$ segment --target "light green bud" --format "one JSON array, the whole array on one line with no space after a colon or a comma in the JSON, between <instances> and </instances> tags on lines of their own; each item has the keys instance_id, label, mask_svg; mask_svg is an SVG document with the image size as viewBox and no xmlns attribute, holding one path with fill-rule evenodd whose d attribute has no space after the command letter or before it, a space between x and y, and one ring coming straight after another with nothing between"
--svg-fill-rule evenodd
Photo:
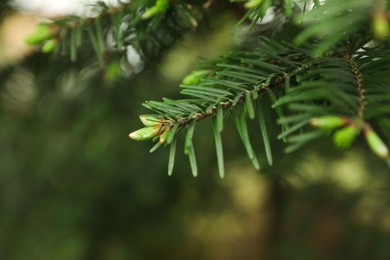
<instances>
[{"instance_id":1,"label":"light green bud","mask_svg":"<svg viewBox=\"0 0 390 260\"><path fill-rule=\"evenodd\" d=\"M53 33L52 32L50 29L48 24L45 24L41 23L36 26L35 32L31 34L25 38L25 42L30 45L34 45L39 44L48 39L51 38Z\"/></svg>"},{"instance_id":2,"label":"light green bud","mask_svg":"<svg viewBox=\"0 0 390 260\"><path fill-rule=\"evenodd\" d=\"M376 12L373 17L372 25L373 29L373 33L375 37L381 40L387 39L390 33L389 23L385 12Z\"/></svg>"},{"instance_id":3,"label":"light green bud","mask_svg":"<svg viewBox=\"0 0 390 260\"><path fill-rule=\"evenodd\" d=\"M49 39L51 40L47 40L42 47L43 54L44 53L49 53L51 52L57 47L58 43L57 39Z\"/></svg>"},{"instance_id":4,"label":"light green bud","mask_svg":"<svg viewBox=\"0 0 390 260\"><path fill-rule=\"evenodd\" d=\"M169 7L169 3L168 0L157 0L155 5L158 9L162 11L167 11L165 10Z\"/></svg>"},{"instance_id":5,"label":"light green bud","mask_svg":"<svg viewBox=\"0 0 390 260\"><path fill-rule=\"evenodd\" d=\"M129 137L134 140L139 141L149 140L158 135L159 129L158 127L145 127L141 129L140 129L129 134Z\"/></svg>"},{"instance_id":6,"label":"light green bud","mask_svg":"<svg viewBox=\"0 0 390 260\"><path fill-rule=\"evenodd\" d=\"M170 129L166 129L160 136L159 142L161 143L165 143L166 142L168 137L170 133Z\"/></svg>"},{"instance_id":7,"label":"light green bud","mask_svg":"<svg viewBox=\"0 0 390 260\"><path fill-rule=\"evenodd\" d=\"M249 9L249 8L253 8L258 7L263 3L263 0L249 0L246 4L245 2L245 7Z\"/></svg>"},{"instance_id":8,"label":"light green bud","mask_svg":"<svg viewBox=\"0 0 390 260\"><path fill-rule=\"evenodd\" d=\"M159 13L163 13L168 9L169 5L168 0L157 0L154 6L153 6L149 8L142 14L141 18L144 19L148 19L154 16Z\"/></svg>"},{"instance_id":9,"label":"light green bud","mask_svg":"<svg viewBox=\"0 0 390 260\"><path fill-rule=\"evenodd\" d=\"M140 115L139 117L142 123L146 126L153 126L160 125L162 120L160 116L158 115L150 114L146 114L144 115Z\"/></svg>"},{"instance_id":10,"label":"light green bud","mask_svg":"<svg viewBox=\"0 0 390 260\"><path fill-rule=\"evenodd\" d=\"M358 135L360 131L360 128L358 128L354 125L350 125L337 131L335 133L333 136L333 141L338 148L346 149L350 147Z\"/></svg>"},{"instance_id":11,"label":"light green bud","mask_svg":"<svg viewBox=\"0 0 390 260\"><path fill-rule=\"evenodd\" d=\"M365 124L364 128L364 132L366 140L369 146L374 153L380 157L380 158L385 159L389 158L389 152L387 147L383 141L381 139L372 129L368 124Z\"/></svg>"},{"instance_id":12,"label":"light green bud","mask_svg":"<svg viewBox=\"0 0 390 260\"><path fill-rule=\"evenodd\" d=\"M201 79L205 77L209 72L208 70L195 70L185 77L182 82L185 85L195 85L199 83Z\"/></svg>"},{"instance_id":13,"label":"light green bud","mask_svg":"<svg viewBox=\"0 0 390 260\"><path fill-rule=\"evenodd\" d=\"M336 128L340 127L346 124L346 118L344 118L337 116L329 115L331 116L325 116L317 118L313 118L310 120L310 124L315 127L327 130L332 130Z\"/></svg>"}]
</instances>

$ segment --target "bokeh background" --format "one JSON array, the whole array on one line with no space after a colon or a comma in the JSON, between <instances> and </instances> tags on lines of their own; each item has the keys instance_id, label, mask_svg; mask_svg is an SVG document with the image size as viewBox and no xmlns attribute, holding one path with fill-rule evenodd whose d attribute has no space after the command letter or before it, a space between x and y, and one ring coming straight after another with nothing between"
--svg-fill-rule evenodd
<instances>
[{"instance_id":1,"label":"bokeh background","mask_svg":"<svg viewBox=\"0 0 390 260\"><path fill-rule=\"evenodd\" d=\"M0 50L0 259L11 260L37 259L42 260L95 259L99 260L150 259L390 259L390 171L383 163L368 152L364 142L358 142L352 151L337 151L328 140L322 140L290 155L283 154L284 145L274 138L273 147L275 166L266 166L259 130L254 123L252 130L253 142L264 166L261 171L254 171L231 121L227 125L223 135L227 171L225 179L219 179L210 122L199 123L195 135L195 145L200 175L196 178L192 177L188 161L179 148L173 176L167 177L168 149L163 148L149 155L152 143L131 141L127 136L129 132L142 127L137 115L149 112L140 105L146 100L178 96L178 83L194 67L199 57L212 58L234 47L242 33L235 27L238 17L233 11L225 10L202 25L199 30L187 33L167 50L142 65L143 69L124 68L122 76L113 75L99 67L93 57L85 57L71 64L67 57L53 57L42 54L23 44L23 37L31 32L44 5L27 13L9 11L5 2L1 5ZM278 135L279 127L273 123L275 116L271 111L269 115L271 137ZM17 1L19 7L23 7L22 1Z\"/></svg>"}]
</instances>

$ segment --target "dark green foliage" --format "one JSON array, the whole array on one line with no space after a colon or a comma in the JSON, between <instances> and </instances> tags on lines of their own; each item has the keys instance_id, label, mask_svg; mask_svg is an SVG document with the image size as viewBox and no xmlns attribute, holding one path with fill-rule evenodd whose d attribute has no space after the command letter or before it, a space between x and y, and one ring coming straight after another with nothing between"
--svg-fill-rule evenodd
<instances>
[{"instance_id":1,"label":"dark green foliage","mask_svg":"<svg viewBox=\"0 0 390 260\"><path fill-rule=\"evenodd\" d=\"M203 9L197 6L188 7L184 1L171 4L162 12L158 12L146 18L138 14L147 12L153 5L154 1L137 1L130 3L123 3L116 7L109 6L103 2L90 6L90 12L95 13L93 17L86 17L72 16L55 19L50 25L53 35L33 44L40 43L47 39L55 39L58 43L58 47L54 50L70 57L71 61L76 61L78 54L78 50L82 45L89 44L91 45L101 66L105 66L111 60L110 53L118 53L125 56L129 48L134 49L141 59L147 61L156 57L160 50L171 44L181 35L183 31L198 27L198 22L203 16ZM133 68L137 73L140 68Z\"/></svg>"},{"instance_id":2,"label":"dark green foliage","mask_svg":"<svg viewBox=\"0 0 390 260\"><path fill-rule=\"evenodd\" d=\"M222 142L223 116L232 116L240 137L255 168L260 167L250 141L246 118L253 119L258 116L261 136L265 146L265 154L269 164L273 164L270 139L263 114L275 109L279 117L276 121L281 124L282 130L278 137L288 143L286 152L292 152L318 138L329 135L335 131L333 140L337 146L348 148L364 128L386 122L389 110L386 101L390 100L389 81L389 50L385 41L389 35L389 22L384 17L387 10L386 1L338 1L334 0L320 1L241 1L246 9L239 24L243 25L249 20L249 30L257 28L270 38L251 33L248 43L217 59L201 63L197 69L183 80L180 93L186 97L179 99L163 98L163 101L145 101L144 106L163 118L159 129L145 128L130 135L132 139L141 140L152 139L159 142L151 149L151 153L164 144L170 144L182 130L186 130L184 153L189 156L193 176L197 176L197 166L193 144L193 133L197 122L210 117L214 118L213 130L220 175L224 176ZM77 49L84 40L85 30L101 65L106 64L106 51L122 52L131 47L142 60L170 43L184 31L197 27L213 3L205 0L187 4L183 1L134 1L115 8L99 3L94 7L97 14L94 18L72 17L56 19L52 25L60 44L59 48L70 54L71 60L76 60ZM345 123L329 130L312 123L330 115ZM295 37L288 36L282 42L276 32L285 33L290 27L299 32ZM175 150L172 147L169 171L171 175ZM137 134L149 130L147 138ZM271 103L272 107L264 107L263 102ZM262 23L263 19L269 19L269 23ZM383 134L388 135L387 130L382 128ZM108 49L105 42L111 43Z\"/></svg>"},{"instance_id":3,"label":"dark green foliage","mask_svg":"<svg viewBox=\"0 0 390 260\"><path fill-rule=\"evenodd\" d=\"M390 138L389 99L389 45L384 29L378 30L373 25L378 13L383 28L383 14L380 5L390 1L369 1L360 7L361 1L327 1L326 6L336 2L339 14L323 13L324 20L304 20L305 14L310 15L313 5L319 8L324 1L216 1L135 1L117 8L98 6L100 15L88 18L76 17L57 18L52 28L55 38L44 40L44 52L54 48L54 57L39 52L0 72L0 259L94 259L98 260L163 259L387 259L389 255L389 183L386 165L378 157L387 161ZM216 58L207 52L201 53L205 58L178 86L179 78L162 77L164 66L174 64L179 71L191 57L191 50L204 50L214 45L219 48L228 37L214 37L215 21L220 18L224 26L245 16L236 35L240 42L235 49ZM333 30L340 41L329 48L333 34L316 31L298 46L295 39L312 26L324 31L328 22L345 17L358 22L350 33L351 24L342 24ZM146 142L133 142L127 139L128 131L151 127L136 138L150 140ZM126 60L126 49L139 54L141 66ZM178 41L184 33L185 51L177 55ZM331 144L332 139L340 147L351 145L353 150L345 152ZM213 42L206 41L207 35L216 38ZM129 18L136 8L139 16ZM343 9L352 3L356 9ZM191 171L198 178L189 178ZM192 21L188 12L197 18Z\"/></svg>"}]
</instances>

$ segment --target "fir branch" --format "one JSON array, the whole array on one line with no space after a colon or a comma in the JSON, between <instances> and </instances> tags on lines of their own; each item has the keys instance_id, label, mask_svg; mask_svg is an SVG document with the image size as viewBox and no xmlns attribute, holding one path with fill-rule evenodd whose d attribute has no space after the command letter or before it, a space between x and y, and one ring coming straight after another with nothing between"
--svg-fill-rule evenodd
<instances>
[{"instance_id":1,"label":"fir branch","mask_svg":"<svg viewBox=\"0 0 390 260\"><path fill-rule=\"evenodd\" d=\"M163 102L149 101L145 102L144 106L161 115L152 117L159 118L153 128L146 124L146 128L131 133L130 137L137 140L145 140L145 131L148 139L155 139L159 137L161 143L168 142L164 135L168 134L175 136L182 129L187 129L185 151L190 157L191 166L194 176L198 174L192 141L193 130L196 123L209 117L217 118L214 125L215 139L219 164L220 176L224 176L224 170L222 166L223 156L221 138L219 133L222 129L221 116L225 111L230 111L235 119L236 126L250 158L257 169L259 164L250 143L245 116L245 110L250 118L259 117L260 127L265 146L268 161L271 165L273 161L270 151L269 138L264 123L265 122L262 115L263 111L255 110L252 102L256 102L265 92L270 93L271 89L282 89L290 84L290 79L302 74L314 67L319 65L304 52L306 51L287 44L282 45L267 39L263 39L263 46L254 52L233 52L215 62L214 68L210 65L205 66L199 71L195 72L184 80L188 84L183 85L183 94L189 95L192 99L173 100L164 98ZM173 172L170 165L169 173ZM141 120L145 123L142 116Z\"/></svg>"},{"instance_id":2,"label":"fir branch","mask_svg":"<svg viewBox=\"0 0 390 260\"><path fill-rule=\"evenodd\" d=\"M202 18L208 6L186 4L184 1L132 1L128 3L122 3L117 6L109 6L100 1L91 8L97 13L89 17L79 16L71 16L55 18L48 22L40 24L40 28L45 27L44 34L38 30L26 40L33 45L44 45L48 42L56 42L58 46L49 50L58 52L62 49L62 54L66 55L70 54L72 61L76 60L77 51L81 47L81 43L86 44L91 43L102 66L109 60L108 53L113 52L125 53L127 46L133 46L144 59L159 52L160 49L167 46L183 32L186 30L196 28L199 22ZM158 4L161 2L166 2L166 5ZM108 37L113 42L108 41Z\"/></svg>"},{"instance_id":3,"label":"fir branch","mask_svg":"<svg viewBox=\"0 0 390 260\"><path fill-rule=\"evenodd\" d=\"M201 70L186 78L183 93L193 98L178 100L163 99L163 102L148 101L143 105L161 115L159 121L159 129L152 137L160 136L160 143L165 141L161 137L165 133L176 135L182 129L188 128L192 140L193 128L197 122L210 117L220 119L221 111L231 112L242 141L254 166L258 169L259 165L250 142L245 117L259 117L260 127L269 164L274 163L270 151L269 139L262 116L262 111L254 110L252 102L264 102L259 99L268 93L275 109L284 108L288 113L278 111L282 131L278 138L286 140L289 144L285 152L291 152L319 138L329 135L330 131L336 130L333 139L336 145L342 148L349 148L356 138L363 130L371 149L382 158L387 158L389 154L384 155L385 145L370 126L368 122L364 121L369 99L380 101L377 96L367 95L364 86L376 79L375 77L368 78L363 75L377 74L381 71L388 73L387 61L388 57L378 60L375 51L366 49L355 54L347 55L343 52L335 51L329 52L323 57L316 58L308 56L309 50L300 49L287 44L281 45L268 39L263 39L263 46L255 52L234 52L218 60L215 65L204 65ZM214 131L220 175L224 176L222 146L220 134L216 129L223 129L214 122ZM377 91L385 91L390 101L390 90L379 85ZM192 168L196 170L194 155L190 159ZM281 93L278 100L272 93L272 89ZM192 149L192 142L186 142L186 150ZM308 124L321 129L312 131ZM375 111L378 107L369 109ZM373 67L373 63L380 66ZM388 108L385 112L390 113Z\"/></svg>"},{"instance_id":4,"label":"fir branch","mask_svg":"<svg viewBox=\"0 0 390 260\"><path fill-rule=\"evenodd\" d=\"M223 59L230 60L235 63L238 55L238 59L241 63L240 66L217 62L217 69L212 73L208 73L206 78L199 79L199 90L206 94L212 95L212 91L216 91L220 88L207 87L210 78L215 80L210 83L219 83L221 87L233 90L232 83L246 87L238 88L239 91L233 91L234 98L225 97L222 101L214 99L203 103L201 97L199 101L188 99L182 100L189 104L194 103L201 102L203 108L196 107L198 111L191 110L185 114L174 115L173 107L179 105L175 101L164 99L164 102L147 101L144 106L158 113L162 113L164 117L164 111L172 114L164 119L163 125L170 128L176 125L180 128L204 119L215 116L219 108L225 110L229 110L236 106L244 104L248 98L255 100L268 89L278 88L285 83L286 79L297 75L308 69L313 65L312 61L306 61L308 57L302 50L290 50L282 49L286 52L285 56L269 55L271 51L264 51L265 48L253 53L235 52ZM236 70L247 77L252 77L261 81L255 80L249 84L239 77L237 81L229 81L229 77L235 78L234 70ZM251 59L253 55L261 57L263 56L264 62ZM258 66L258 70L248 69L250 65ZM265 70L267 77L262 77L262 69ZM220 75L227 78L224 80L218 80ZM269 41L268 44L277 44ZM195 94L192 92L181 92L186 93ZM189 87L183 84L183 88ZM289 67L284 67L287 63ZM278 73L269 72L274 71ZM268 41L268 39L263 40Z\"/></svg>"},{"instance_id":5,"label":"fir branch","mask_svg":"<svg viewBox=\"0 0 390 260\"><path fill-rule=\"evenodd\" d=\"M332 49L336 49L339 47L351 45L355 40L367 36L372 37L368 23L374 10L375 10L379 1L353 0L340 1L336 0L321 1L323 3L319 5L315 5L313 9L295 18L297 22L302 24L304 27L301 33L296 36L294 43L299 44L308 43L314 40L318 42L313 51L314 56L321 56L326 52Z\"/></svg>"},{"instance_id":6,"label":"fir branch","mask_svg":"<svg viewBox=\"0 0 390 260\"><path fill-rule=\"evenodd\" d=\"M350 64L352 73L354 74L356 82L356 86L358 94L360 104L358 109L357 114L359 118L363 119L364 112L367 104L365 96L365 91L363 87L363 82L362 75L359 69L358 65L356 61L349 57L346 57L347 62Z\"/></svg>"},{"instance_id":7,"label":"fir branch","mask_svg":"<svg viewBox=\"0 0 390 260\"><path fill-rule=\"evenodd\" d=\"M254 89L246 92L242 93L234 98L239 101L234 102L233 100L229 101L222 102L218 105L214 106L210 111L206 112L199 112L187 118L184 118L177 120L172 119L167 121L167 124L170 126L179 125L179 127L184 127L190 124L194 121L200 121L209 117L215 116L219 108L226 110L232 109L235 105L242 105L246 101L248 97L252 97L255 96L254 101L263 93L268 89L278 88L285 83L287 77L290 77L294 75L299 74L302 70L310 68L308 64L303 64L302 66L289 74L285 74L274 79L270 79L266 82L262 83Z\"/></svg>"}]
</instances>

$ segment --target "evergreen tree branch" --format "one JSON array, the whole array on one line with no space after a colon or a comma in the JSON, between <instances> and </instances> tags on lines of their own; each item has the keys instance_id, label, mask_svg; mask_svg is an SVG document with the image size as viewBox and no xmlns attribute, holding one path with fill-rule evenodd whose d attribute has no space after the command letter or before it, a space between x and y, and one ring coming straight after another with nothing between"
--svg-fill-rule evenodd
<instances>
[{"instance_id":1,"label":"evergreen tree branch","mask_svg":"<svg viewBox=\"0 0 390 260\"><path fill-rule=\"evenodd\" d=\"M352 69L352 73L354 74L356 83L357 93L358 91L359 103L360 103L357 114L359 118L363 119L365 110L367 105L365 95L365 91L363 87L363 80L362 75L359 69L357 62L352 59L353 58L347 57L346 58Z\"/></svg>"},{"instance_id":2,"label":"evergreen tree branch","mask_svg":"<svg viewBox=\"0 0 390 260\"><path fill-rule=\"evenodd\" d=\"M372 83L373 77L365 78L369 71L373 72L372 63L387 64L387 56L382 60L369 59L373 50L369 49L348 55L343 52L334 51L328 52L326 56L317 58L310 56L310 49L302 49L286 44L281 44L264 38L261 46L256 52L234 52L218 60L214 66L208 64L186 78L181 93L191 97L179 100L163 99L164 102L148 101L143 105L158 114L153 128L147 127L129 134L131 138L138 140L150 139L155 140L160 139L159 143L169 143L163 135L171 135L173 140L181 130L209 117L221 119L220 113L231 112L237 128L247 152L255 167L260 167L250 142L245 117L253 118L261 115L260 111L255 112L253 102L262 104L265 93L273 103L273 108L280 109L278 122L282 125L282 131L278 138L286 140L289 144L285 152L291 152L318 138L326 136L335 130L333 139L336 145L342 148L349 148L362 131L367 140L374 134L374 140L381 140L367 121L365 111L376 111L377 107L369 108L367 101L371 99L366 94L365 86ZM371 149L381 157L388 159L384 143L380 141L368 142ZM219 165L223 161L220 135L215 136ZM260 126L264 143L269 143L267 132L262 128L265 121L261 121ZM266 149L268 161L272 163L269 146ZM147 129L153 132L145 138L142 133ZM388 73L388 68L375 67L381 71ZM224 169L220 166L220 176L224 176ZM377 153L373 147L383 147L379 149ZM190 164L194 166L194 160L192 156ZM274 97L273 91L278 94L279 98ZM319 128L315 131L309 125ZM193 145L191 141L186 149ZM214 133L218 126L214 125Z\"/></svg>"},{"instance_id":3,"label":"evergreen tree branch","mask_svg":"<svg viewBox=\"0 0 390 260\"><path fill-rule=\"evenodd\" d=\"M197 98L198 99L185 99L177 101L166 99L162 102L148 101L143 105L148 108L167 117L163 120L164 124L169 126L178 125L184 127L195 121L199 121L211 116L215 116L220 107L224 110L228 110L238 105L246 104L247 99L256 100L267 89L275 88L285 83L286 79L293 77L310 67L310 62L305 62L308 56L304 52L292 49L288 50L291 46L283 46L286 57L281 56L279 57L271 52L271 50L261 49L254 53L234 52L218 61L214 68L206 67L190 76L183 81L190 84L181 85L184 89L181 93ZM187 79L191 77L196 77L201 74L202 78L196 78L189 80ZM188 110L183 107L187 105L193 106ZM257 59L263 55L264 62ZM265 44L277 44L270 41Z\"/></svg>"},{"instance_id":4,"label":"evergreen tree branch","mask_svg":"<svg viewBox=\"0 0 390 260\"><path fill-rule=\"evenodd\" d=\"M364 0L347 0L342 2L335 0L328 0L313 6L312 10L303 13L296 17L296 21L304 26L303 30L295 39L295 44L301 44L310 42L314 40L319 42L313 50L314 56L321 56L326 52L332 49L336 49L342 46L348 46L357 39L368 38L368 42L373 36L378 39L385 39L389 37L389 29L386 5L383 0L368 1ZM372 29L370 32L370 25Z\"/></svg>"},{"instance_id":5,"label":"evergreen tree branch","mask_svg":"<svg viewBox=\"0 0 390 260\"><path fill-rule=\"evenodd\" d=\"M184 1L175 1L159 0L157 1L132 1L128 3L122 3L115 7L99 2L91 8L93 15L88 17L80 16L70 16L57 18L39 25L36 32L26 39L29 44L36 45L41 45L44 52L54 52L69 56L73 62L77 59L78 49L87 44L91 44L101 65L105 65L109 59L108 54L114 52L126 54L126 47L132 46L144 60L153 57L158 53L160 49L169 45L183 32L197 27L205 12L209 5L204 5L198 4L194 5L188 4Z\"/></svg>"},{"instance_id":6,"label":"evergreen tree branch","mask_svg":"<svg viewBox=\"0 0 390 260\"><path fill-rule=\"evenodd\" d=\"M247 19L251 20L250 28L259 25L266 16L276 23L293 20L302 26L292 45L256 35L256 50L234 51L216 60L202 64L198 69L184 79L181 92L186 98L175 100L165 98L161 101L145 101L144 106L156 114L142 115L140 118L145 127L130 134L131 139L158 141L149 152L154 151L165 144L171 144L168 172L172 174L178 133L185 131L185 152L189 157L192 172L195 177L198 173L193 139L196 123L209 118L213 118L213 130L220 177L225 175L221 133L223 129L224 115L231 115L246 151L255 168L259 168L260 164L250 141L247 119L258 117L268 163L273 164L270 142L264 118L265 99L269 100L278 115L282 131L277 137L287 142L286 152L294 151L318 138L333 135L333 141L339 148L349 148L360 134L364 135L371 150L380 157L390 162L387 147L376 130L376 125L380 126L384 134L390 138L389 110L387 103L390 99L388 68L390 62L387 39L390 34L388 9L389 1L346 0L342 2L334 0L318 1L304 1L303 10L301 1L248 0L243 1L247 11L241 22ZM162 47L168 45L184 31L195 27L212 1L201 1L188 5L183 1L158 0L154 1L133 1L114 10L101 5L97 16L90 18L68 17L54 20L52 29L46 25L33 40L37 43L55 41L60 42L61 47L74 61L77 56L77 48L88 39L95 51L102 65L106 62L106 54L111 51L125 52L130 46L143 58L156 53ZM278 11L278 16L268 11L272 8ZM308 3L312 3L311 8L306 8Z\"/></svg>"}]
</instances>

